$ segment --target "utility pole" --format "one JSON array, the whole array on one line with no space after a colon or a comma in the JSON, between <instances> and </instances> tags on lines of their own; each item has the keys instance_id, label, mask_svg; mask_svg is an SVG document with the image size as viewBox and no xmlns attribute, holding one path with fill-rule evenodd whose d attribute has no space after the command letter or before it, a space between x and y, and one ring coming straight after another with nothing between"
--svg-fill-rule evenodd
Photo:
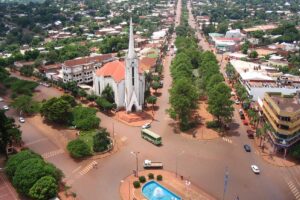
<instances>
[{"instance_id":1,"label":"utility pole","mask_svg":"<svg viewBox=\"0 0 300 200\"><path fill-rule=\"evenodd\" d=\"M176 155L176 171L175 169L176 173L176 179L177 177L177 176L178 172L177 174L178 168L178 157L183 154L184 154L184 150L181 151L181 152Z\"/></svg>"},{"instance_id":2,"label":"utility pole","mask_svg":"<svg viewBox=\"0 0 300 200\"><path fill-rule=\"evenodd\" d=\"M227 190L228 180L229 175L228 168L227 166L225 169L224 184L223 198L221 199L224 200L225 199L225 195Z\"/></svg>"},{"instance_id":3,"label":"utility pole","mask_svg":"<svg viewBox=\"0 0 300 200\"><path fill-rule=\"evenodd\" d=\"M137 152L131 151L131 154L135 156L136 160L136 171L135 176L138 177L138 154L141 152Z\"/></svg>"}]
</instances>

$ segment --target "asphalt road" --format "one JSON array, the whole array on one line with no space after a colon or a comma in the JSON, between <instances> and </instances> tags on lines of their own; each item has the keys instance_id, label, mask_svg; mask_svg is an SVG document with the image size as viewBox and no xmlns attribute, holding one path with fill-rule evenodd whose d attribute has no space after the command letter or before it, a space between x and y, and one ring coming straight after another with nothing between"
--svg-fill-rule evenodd
<instances>
[{"instance_id":1,"label":"asphalt road","mask_svg":"<svg viewBox=\"0 0 300 200\"><path fill-rule=\"evenodd\" d=\"M151 129L159 134L163 137L163 147L157 147L142 139L140 135L140 128L136 127L130 127L100 113L101 121L101 126L105 127L111 132L114 123L114 129L116 136L122 140L122 144L119 151L113 155L101 160L97 160L98 164L97 169L91 168L92 160L88 160L80 162L74 162L61 148L61 147L44 135L37 125L27 122L21 125L24 141L35 151L45 156L47 160L53 163L58 167L63 170L67 178L67 182L71 184L73 189L81 200L97 199L102 200L115 200L120 199L119 192L119 187L122 179L129 175L135 167L135 157L129 152L134 151L140 152L139 157L139 167L141 170L143 160L146 159L163 162L166 170L175 171L177 170L178 174L190 179L192 183L219 199L223 199L225 169L227 168L229 173L228 187L225 195L225 199L234 199L239 195L239 199L248 200L256 199L261 200L275 200L296 199L287 183L291 180L296 187L300 187L299 182L300 172L299 168L284 169L272 166L263 161L256 152L246 153L242 147L246 143L253 147L250 140L246 136L246 129L242 124L236 112L231 127L231 136L226 138L226 141L222 138L210 141L198 141L184 137L179 134L174 133L172 125L173 121L168 116L165 111L169 107L168 102L169 96L168 91L172 82L169 69L171 57L167 56L165 61L164 70L164 86L161 91L162 95L158 99L157 105L161 108L156 114ZM261 175L255 175L250 168L251 163L259 166L261 170ZM49 93L50 88L40 87L40 91L46 96L59 95L55 93ZM179 0L177 10L176 21L180 21L180 10L181 0ZM17 118L17 114L13 110L9 110L8 115ZM4 102L0 102L0 106L3 106Z\"/></svg>"}]
</instances>

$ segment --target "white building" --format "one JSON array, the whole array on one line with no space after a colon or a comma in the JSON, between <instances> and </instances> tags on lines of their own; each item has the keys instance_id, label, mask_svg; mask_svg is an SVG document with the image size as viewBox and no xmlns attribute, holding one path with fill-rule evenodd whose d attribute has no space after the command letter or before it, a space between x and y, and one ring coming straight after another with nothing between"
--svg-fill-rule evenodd
<instances>
[{"instance_id":1,"label":"white building","mask_svg":"<svg viewBox=\"0 0 300 200\"><path fill-rule=\"evenodd\" d=\"M228 38L242 38L242 33L241 35L240 29L236 29L234 30L230 30L226 32L225 37Z\"/></svg>"},{"instance_id":2,"label":"white building","mask_svg":"<svg viewBox=\"0 0 300 200\"><path fill-rule=\"evenodd\" d=\"M249 95L251 95L252 99L256 101L263 98L266 92L280 92L287 95L294 93L300 88L300 80L299 76L295 76L288 74L284 74L281 72L279 72L277 68L272 67L255 63L238 60L230 60L230 63L234 66L235 70L239 75L239 80L245 87Z\"/></svg>"},{"instance_id":3,"label":"white building","mask_svg":"<svg viewBox=\"0 0 300 200\"><path fill-rule=\"evenodd\" d=\"M96 69L100 68L103 64L113 60L112 54L106 54L102 55L79 58L65 61L62 65L63 81L64 83L72 81L74 81L78 83L87 83L92 82L93 78L93 73Z\"/></svg>"},{"instance_id":4,"label":"white building","mask_svg":"<svg viewBox=\"0 0 300 200\"><path fill-rule=\"evenodd\" d=\"M118 109L125 107L127 112L142 111L143 106L144 102L145 82L145 78L143 73L139 67L139 63L137 55L134 50L134 40L132 22L131 20L130 25L129 46L127 55L125 61L117 60L106 64L95 72L93 78L93 90L96 95L101 95L103 91L108 85L112 88L114 92L115 102Z\"/></svg>"}]
</instances>

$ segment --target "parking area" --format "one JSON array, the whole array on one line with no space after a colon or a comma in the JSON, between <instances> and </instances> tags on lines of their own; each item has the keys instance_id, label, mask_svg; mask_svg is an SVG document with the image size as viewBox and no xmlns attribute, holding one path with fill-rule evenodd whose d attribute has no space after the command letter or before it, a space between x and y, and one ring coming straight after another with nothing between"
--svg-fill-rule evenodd
<instances>
[{"instance_id":1,"label":"parking area","mask_svg":"<svg viewBox=\"0 0 300 200\"><path fill-rule=\"evenodd\" d=\"M16 192L15 191L10 184L10 183L1 171L0 173L0 200L17 200L19 199Z\"/></svg>"}]
</instances>

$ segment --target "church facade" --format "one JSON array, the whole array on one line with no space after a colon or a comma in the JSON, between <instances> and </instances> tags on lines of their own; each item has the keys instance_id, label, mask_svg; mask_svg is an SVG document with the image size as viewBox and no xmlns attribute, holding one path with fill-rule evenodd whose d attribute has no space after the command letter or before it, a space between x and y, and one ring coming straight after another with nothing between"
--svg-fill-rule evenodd
<instances>
[{"instance_id":1,"label":"church facade","mask_svg":"<svg viewBox=\"0 0 300 200\"><path fill-rule=\"evenodd\" d=\"M144 102L145 84L145 78L143 72L139 67L139 60L136 53L134 49L134 37L133 32L132 19L130 22L129 41L128 52L124 61L118 60L111 62L107 63L93 74L93 90L95 94L101 96L102 92L106 87L108 85L113 89L114 93L115 102L118 109L123 108L128 112L142 111Z\"/></svg>"}]
</instances>

